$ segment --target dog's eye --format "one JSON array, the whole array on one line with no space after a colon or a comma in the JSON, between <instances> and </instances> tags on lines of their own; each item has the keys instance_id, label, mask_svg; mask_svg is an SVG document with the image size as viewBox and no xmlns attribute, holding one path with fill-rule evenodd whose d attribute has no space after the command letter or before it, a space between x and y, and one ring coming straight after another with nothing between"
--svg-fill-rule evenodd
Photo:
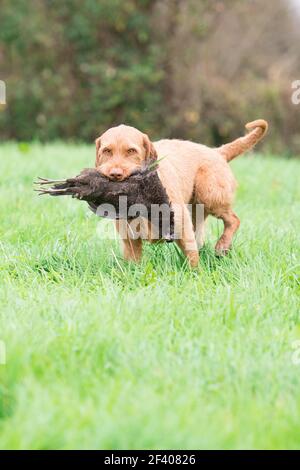
<instances>
[{"instance_id":1,"label":"dog's eye","mask_svg":"<svg viewBox=\"0 0 300 470\"><path fill-rule=\"evenodd\" d=\"M108 155L112 155L112 150L108 148L104 148L103 150L103 154Z\"/></svg>"},{"instance_id":2,"label":"dog's eye","mask_svg":"<svg viewBox=\"0 0 300 470\"><path fill-rule=\"evenodd\" d=\"M127 154L131 155L136 153L137 152L135 148L130 148L127 150Z\"/></svg>"}]
</instances>

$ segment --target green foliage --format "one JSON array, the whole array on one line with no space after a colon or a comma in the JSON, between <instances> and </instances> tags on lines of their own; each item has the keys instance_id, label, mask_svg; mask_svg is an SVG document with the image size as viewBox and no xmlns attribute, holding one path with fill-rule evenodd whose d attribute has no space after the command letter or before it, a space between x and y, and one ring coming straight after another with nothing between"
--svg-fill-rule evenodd
<instances>
[{"instance_id":1,"label":"green foliage","mask_svg":"<svg viewBox=\"0 0 300 470\"><path fill-rule=\"evenodd\" d=\"M291 104L291 83L298 78L300 59L298 44L300 39L299 28L289 13L286 0L243 2L239 0L224 1L190 0L186 2L175 0L49 0L0 0L1 21L0 40L1 79L7 83L7 107L0 110L1 138L28 141L36 139L44 141L58 139L93 141L95 137L110 126L123 123L138 127L153 139L164 137L186 138L216 146L233 139L244 132L244 124L253 119L264 118L270 121L270 135L266 143L270 149L290 155L300 154L299 107Z\"/></svg>"},{"instance_id":2,"label":"green foliage","mask_svg":"<svg viewBox=\"0 0 300 470\"><path fill-rule=\"evenodd\" d=\"M236 210L242 221L231 255L223 259L215 258L213 245L221 229L220 223L213 219L209 221L206 243L198 270L190 271L174 245L155 246L147 245L141 265L127 264L120 255L118 240L99 239L103 223L79 201L38 197L32 190L32 181L38 175L57 178L72 174L93 161L93 146L55 144L43 146L34 143L27 147L8 144L0 146L0 340L6 343L7 363L0 366L0 449L121 448L179 448L261 448L266 449L299 448L300 395L300 365L293 362L295 343L300 338L299 179L300 161L277 158L244 157L232 162L239 183Z\"/></svg>"},{"instance_id":3,"label":"green foliage","mask_svg":"<svg viewBox=\"0 0 300 470\"><path fill-rule=\"evenodd\" d=\"M8 108L0 116L0 123L6 137L27 140L38 138L43 140L60 137L90 140L106 128L116 123L125 122L135 125L142 123L142 128L158 131L160 92L163 73L159 68L160 50L153 42L149 18L154 1L121 0L105 1L89 0L85 1L77 0L40 2L31 0L14 3L2 1L1 12L0 47L5 59L4 74L8 84Z\"/></svg>"}]
</instances>

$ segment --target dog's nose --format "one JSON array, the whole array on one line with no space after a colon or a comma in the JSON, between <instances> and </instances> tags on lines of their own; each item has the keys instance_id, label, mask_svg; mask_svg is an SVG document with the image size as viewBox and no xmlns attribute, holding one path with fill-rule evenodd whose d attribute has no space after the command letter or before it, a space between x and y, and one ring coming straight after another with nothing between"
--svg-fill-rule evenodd
<instances>
[{"instance_id":1,"label":"dog's nose","mask_svg":"<svg viewBox=\"0 0 300 470\"><path fill-rule=\"evenodd\" d=\"M110 171L109 176L109 177L113 179L120 180L123 176L123 170L120 168L114 168Z\"/></svg>"}]
</instances>

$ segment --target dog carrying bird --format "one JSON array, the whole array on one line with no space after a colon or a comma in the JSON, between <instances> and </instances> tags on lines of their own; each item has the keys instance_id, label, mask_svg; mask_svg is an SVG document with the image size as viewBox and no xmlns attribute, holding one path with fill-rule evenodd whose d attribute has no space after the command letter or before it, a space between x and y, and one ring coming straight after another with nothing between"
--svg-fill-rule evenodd
<instances>
[{"instance_id":1,"label":"dog carrying bird","mask_svg":"<svg viewBox=\"0 0 300 470\"><path fill-rule=\"evenodd\" d=\"M199 262L199 250L204 244L205 219L210 215L222 220L224 227L223 232L216 244L215 248L217 255L225 255L230 250L234 236L241 222L232 207L237 184L229 164L233 159L254 147L265 135L268 129L268 124L263 118L246 124L247 134L218 148L211 148L198 143L176 139L164 139L152 143L147 135L135 128L123 124L109 129L96 139L96 154L95 169L84 170L78 177L61 182L40 180L40 193L55 195L70 195L87 201L92 209L96 212L100 202L112 204L117 211L116 226L121 236L124 258L137 262L141 260L143 239L153 242L161 238L176 242L186 257L191 267L196 267ZM122 217L117 199L125 195L129 198L128 206L141 203L148 207L156 203L165 203L170 207L169 216L170 221L168 230L164 230L162 224L164 217L160 215L154 221L147 216L142 237L139 227L143 225L145 217ZM199 204L203 209L203 217L197 217ZM153 172L149 171L153 161L156 166ZM43 189L48 184L54 184L53 188ZM158 228L159 236L153 226Z\"/></svg>"},{"instance_id":2,"label":"dog carrying bird","mask_svg":"<svg viewBox=\"0 0 300 470\"><path fill-rule=\"evenodd\" d=\"M47 194L51 196L69 196L87 202L91 210L98 215L111 218L132 220L138 217L143 217L149 220L158 229L157 236L158 239L162 238L171 243L174 239L174 215L165 189L161 183L156 170L149 166L132 174L126 179L122 181L111 181L95 169L91 168L84 169L78 176L64 180L52 180L40 177L36 183L39 187L35 190L41 195ZM114 211L110 212L108 206L112 207Z\"/></svg>"}]
</instances>

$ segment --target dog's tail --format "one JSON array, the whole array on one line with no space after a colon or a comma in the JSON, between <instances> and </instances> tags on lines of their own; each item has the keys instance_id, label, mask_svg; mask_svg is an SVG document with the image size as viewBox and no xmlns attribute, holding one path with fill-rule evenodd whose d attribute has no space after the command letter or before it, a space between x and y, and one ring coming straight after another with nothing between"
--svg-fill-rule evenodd
<instances>
[{"instance_id":1,"label":"dog's tail","mask_svg":"<svg viewBox=\"0 0 300 470\"><path fill-rule=\"evenodd\" d=\"M249 132L246 136L239 138L232 142L222 146L217 149L223 156L229 162L239 155L250 149L256 145L266 134L268 130L268 123L264 120L260 119L246 124L246 128Z\"/></svg>"}]
</instances>

